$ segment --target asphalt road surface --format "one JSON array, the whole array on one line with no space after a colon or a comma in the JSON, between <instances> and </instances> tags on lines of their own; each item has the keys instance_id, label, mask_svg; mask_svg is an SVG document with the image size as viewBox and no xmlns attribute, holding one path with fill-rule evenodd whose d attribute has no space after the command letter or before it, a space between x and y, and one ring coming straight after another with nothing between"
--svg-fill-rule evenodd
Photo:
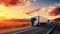
<instances>
[{"instance_id":1,"label":"asphalt road surface","mask_svg":"<svg viewBox=\"0 0 60 34\"><path fill-rule=\"evenodd\" d=\"M60 34L60 24L57 24L53 30L50 34Z\"/></svg>"},{"instance_id":2,"label":"asphalt road surface","mask_svg":"<svg viewBox=\"0 0 60 34\"><path fill-rule=\"evenodd\" d=\"M58 24L54 25L56 24L52 23L51 24L43 25L36 27L32 27L30 26L26 27L22 27L18 28L8 29L4 30L4 33L3 31L1 32L0 30L0 34L60 34L60 25Z\"/></svg>"}]
</instances>

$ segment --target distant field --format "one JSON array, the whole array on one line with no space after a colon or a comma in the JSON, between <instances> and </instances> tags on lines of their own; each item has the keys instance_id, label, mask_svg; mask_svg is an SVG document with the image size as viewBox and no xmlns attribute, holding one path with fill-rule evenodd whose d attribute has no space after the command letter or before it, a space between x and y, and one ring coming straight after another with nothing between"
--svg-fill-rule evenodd
<instances>
[{"instance_id":1,"label":"distant field","mask_svg":"<svg viewBox=\"0 0 60 34\"><path fill-rule=\"evenodd\" d=\"M23 22L25 21L21 22L0 22L0 28L10 28L19 27L26 26L30 25L30 22L28 21Z\"/></svg>"}]
</instances>

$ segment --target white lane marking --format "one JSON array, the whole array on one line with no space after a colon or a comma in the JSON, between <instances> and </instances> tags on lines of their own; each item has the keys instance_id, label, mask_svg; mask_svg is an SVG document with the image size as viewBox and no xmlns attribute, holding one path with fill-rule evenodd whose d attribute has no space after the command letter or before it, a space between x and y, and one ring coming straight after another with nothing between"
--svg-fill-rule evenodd
<instances>
[{"instance_id":1,"label":"white lane marking","mask_svg":"<svg viewBox=\"0 0 60 34\"><path fill-rule=\"evenodd\" d=\"M56 25L56 24L46 33L47 34L48 34L53 30Z\"/></svg>"}]
</instances>

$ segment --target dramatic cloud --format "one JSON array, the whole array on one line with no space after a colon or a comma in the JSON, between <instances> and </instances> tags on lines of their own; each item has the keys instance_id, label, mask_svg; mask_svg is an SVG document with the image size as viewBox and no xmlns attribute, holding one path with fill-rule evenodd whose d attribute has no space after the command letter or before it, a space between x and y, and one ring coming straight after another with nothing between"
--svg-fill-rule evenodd
<instances>
[{"instance_id":1,"label":"dramatic cloud","mask_svg":"<svg viewBox=\"0 0 60 34\"><path fill-rule=\"evenodd\" d=\"M39 8L33 10L32 11L30 10L27 10L29 11L25 13L28 14L29 14L37 12L41 9Z\"/></svg>"},{"instance_id":2,"label":"dramatic cloud","mask_svg":"<svg viewBox=\"0 0 60 34\"><path fill-rule=\"evenodd\" d=\"M28 10L28 12L25 12L27 15L34 14L36 13L42 15L40 14L45 14L49 16L56 16L60 15L60 7L58 6L48 6L50 7L45 7L39 8L32 10Z\"/></svg>"},{"instance_id":3,"label":"dramatic cloud","mask_svg":"<svg viewBox=\"0 0 60 34\"><path fill-rule=\"evenodd\" d=\"M60 7L58 7L51 9L51 11L49 13L50 16L55 16L60 15Z\"/></svg>"},{"instance_id":4,"label":"dramatic cloud","mask_svg":"<svg viewBox=\"0 0 60 34\"><path fill-rule=\"evenodd\" d=\"M17 5L24 6L29 4L29 0L0 0L0 4L4 4L6 6L16 6Z\"/></svg>"}]
</instances>

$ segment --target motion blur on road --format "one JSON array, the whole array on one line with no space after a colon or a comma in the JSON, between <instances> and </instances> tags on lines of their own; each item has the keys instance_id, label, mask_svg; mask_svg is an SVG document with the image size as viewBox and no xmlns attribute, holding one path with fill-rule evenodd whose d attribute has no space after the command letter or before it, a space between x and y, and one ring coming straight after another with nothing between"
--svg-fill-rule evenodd
<instances>
[{"instance_id":1,"label":"motion blur on road","mask_svg":"<svg viewBox=\"0 0 60 34\"><path fill-rule=\"evenodd\" d=\"M2 29L0 30L0 34L60 34L60 24L52 23L45 25L40 25L36 27L32 26L19 27L15 28L6 29Z\"/></svg>"}]
</instances>

